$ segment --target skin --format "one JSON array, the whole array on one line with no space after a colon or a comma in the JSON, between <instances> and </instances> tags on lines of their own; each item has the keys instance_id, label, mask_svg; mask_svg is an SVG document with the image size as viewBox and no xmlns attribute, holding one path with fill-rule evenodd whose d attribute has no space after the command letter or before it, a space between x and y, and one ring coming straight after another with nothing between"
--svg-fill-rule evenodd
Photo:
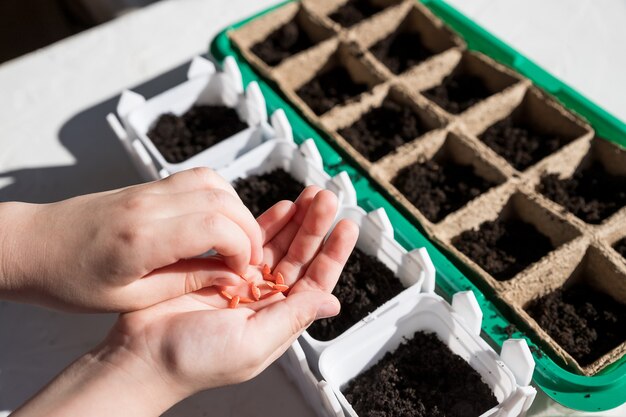
<instances>
[{"instance_id":1,"label":"skin","mask_svg":"<svg viewBox=\"0 0 626 417\"><path fill-rule=\"evenodd\" d=\"M1 294L9 298L72 310L124 311L102 344L77 360L12 415L18 416L43 415L118 415L157 416L184 398L202 390L242 382L254 377L276 360L315 319L339 314L339 301L330 294L358 237L358 227L348 220L339 221L325 241L337 210L337 199L331 192L308 186L295 202L279 202L253 222L231 188L208 170L193 170L152 184L81 197L50 205L21 207L0 205L0 210L11 219L10 231L26 237L35 228L42 239L23 243L11 233L3 235ZM267 263L274 273L281 272L290 288L288 292L230 309L219 291L225 287L230 293L250 297L248 282L256 282L264 290L260 265ZM215 249L220 255L202 259L187 258ZM208 221L206 216L223 217L230 221ZM215 204L206 194L222 199ZM215 225L219 239L210 235ZM131 240L122 231L131 230ZM52 245L62 240L66 245ZM43 256L42 265L35 263ZM29 274L44 274L35 278Z\"/></svg>"}]
</instances>

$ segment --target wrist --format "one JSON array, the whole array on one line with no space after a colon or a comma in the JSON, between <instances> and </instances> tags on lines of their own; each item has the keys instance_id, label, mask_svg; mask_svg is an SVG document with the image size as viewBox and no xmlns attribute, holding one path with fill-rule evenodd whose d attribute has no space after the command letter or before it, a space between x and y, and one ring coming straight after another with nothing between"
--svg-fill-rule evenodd
<instances>
[{"instance_id":1,"label":"wrist","mask_svg":"<svg viewBox=\"0 0 626 417\"><path fill-rule=\"evenodd\" d=\"M29 231L29 224L36 207L34 204L15 202L0 203L0 297L5 297L13 299L21 299L32 289L34 276L29 272L33 263L28 258L27 239L37 239L37 235L32 235Z\"/></svg>"},{"instance_id":2,"label":"wrist","mask_svg":"<svg viewBox=\"0 0 626 417\"><path fill-rule=\"evenodd\" d=\"M184 398L163 377L157 368L151 366L150 361L137 355L123 343L107 339L101 345L79 359L67 368L40 392L14 413L17 417L35 415L63 416L86 415L94 416L131 415L139 417L158 416Z\"/></svg>"}]
</instances>

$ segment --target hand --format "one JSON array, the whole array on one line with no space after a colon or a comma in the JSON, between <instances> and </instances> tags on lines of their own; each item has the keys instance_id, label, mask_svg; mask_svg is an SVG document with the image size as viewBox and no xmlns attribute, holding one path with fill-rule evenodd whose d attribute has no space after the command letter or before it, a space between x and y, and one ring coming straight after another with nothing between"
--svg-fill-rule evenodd
<instances>
[{"instance_id":1,"label":"hand","mask_svg":"<svg viewBox=\"0 0 626 417\"><path fill-rule=\"evenodd\" d=\"M283 353L314 319L336 315L341 307L331 292L356 241L359 228L348 220L341 220L325 242L324 238L332 224L336 209L336 199L331 192L308 186L294 204L286 201L279 203L258 218L262 231L264 260L277 272L281 272L291 287L287 296L276 294L269 298L230 309L217 288L207 288L153 306L144 310L122 314L106 340L91 354L79 360L21 409L15 412L15 416L50 415L52 409L59 415L103 414L144 416L158 415L185 397L204 389L245 381L258 374ZM250 281L261 281L260 268L250 268L246 277ZM248 284L240 279L239 286L227 288L232 293L247 291Z\"/></svg>"},{"instance_id":2,"label":"hand","mask_svg":"<svg viewBox=\"0 0 626 417\"><path fill-rule=\"evenodd\" d=\"M229 184L209 169L201 168L180 173L160 181L112 191L82 196L51 204L38 205L21 203L1 204L0 219L2 223L0 295L20 301L28 301L62 309L78 311L132 311L215 284L231 284L239 281L238 273L244 273L250 264L258 264L262 258L262 238L260 226ZM212 249L221 254L221 258L193 258Z\"/></svg>"}]
</instances>

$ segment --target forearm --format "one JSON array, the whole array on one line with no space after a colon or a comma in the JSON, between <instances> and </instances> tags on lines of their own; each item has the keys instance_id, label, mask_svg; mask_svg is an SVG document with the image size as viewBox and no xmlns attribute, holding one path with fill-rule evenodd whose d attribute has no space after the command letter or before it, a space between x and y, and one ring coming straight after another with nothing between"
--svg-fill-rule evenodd
<instances>
[{"instance_id":1,"label":"forearm","mask_svg":"<svg viewBox=\"0 0 626 417\"><path fill-rule=\"evenodd\" d=\"M130 415L138 417L158 416L184 397L155 370L146 362L126 349L103 344L91 352L78 359L12 415L16 417L33 416L93 416Z\"/></svg>"}]
</instances>

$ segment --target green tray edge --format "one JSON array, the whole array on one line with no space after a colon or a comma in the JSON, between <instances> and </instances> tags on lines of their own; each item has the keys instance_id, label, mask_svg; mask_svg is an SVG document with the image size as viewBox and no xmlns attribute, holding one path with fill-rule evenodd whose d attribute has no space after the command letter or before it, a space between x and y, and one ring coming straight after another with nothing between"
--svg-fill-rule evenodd
<instances>
[{"instance_id":1,"label":"green tray edge","mask_svg":"<svg viewBox=\"0 0 626 417\"><path fill-rule=\"evenodd\" d=\"M298 143L307 138L313 138L323 158L327 172L334 174L344 170L350 175L357 191L359 205L368 210L384 206L394 227L396 240L406 248L426 247L437 269L437 286L448 299L457 291L472 290L476 296L483 313L483 331L499 348L508 337L500 330L510 323L492 302L487 299L481 290L459 271L430 240L419 231L419 224L413 224L377 190L377 185L372 183L360 172L360 168L352 166L342 158L342 151L334 149L324 138L325 134L316 130L262 77L254 70L231 43L227 33L294 0L287 0L227 27L215 37L210 46L210 52L219 62L229 55L234 56L241 69L244 82L257 81L265 97L270 112L278 108L283 108L293 128L295 138ZM572 89L520 54L441 0L421 0L434 13L464 37L471 49L480 51L512 67L555 96L565 105L587 119L601 136L622 145L626 143L626 125ZM624 358L592 377L581 376L562 368L547 355L534 352L536 364L533 380L546 394L564 406L583 411L604 411L618 406L626 401L623 394L626 390L626 359ZM525 338L530 345L542 350L532 340L518 332L512 336Z\"/></svg>"}]
</instances>

